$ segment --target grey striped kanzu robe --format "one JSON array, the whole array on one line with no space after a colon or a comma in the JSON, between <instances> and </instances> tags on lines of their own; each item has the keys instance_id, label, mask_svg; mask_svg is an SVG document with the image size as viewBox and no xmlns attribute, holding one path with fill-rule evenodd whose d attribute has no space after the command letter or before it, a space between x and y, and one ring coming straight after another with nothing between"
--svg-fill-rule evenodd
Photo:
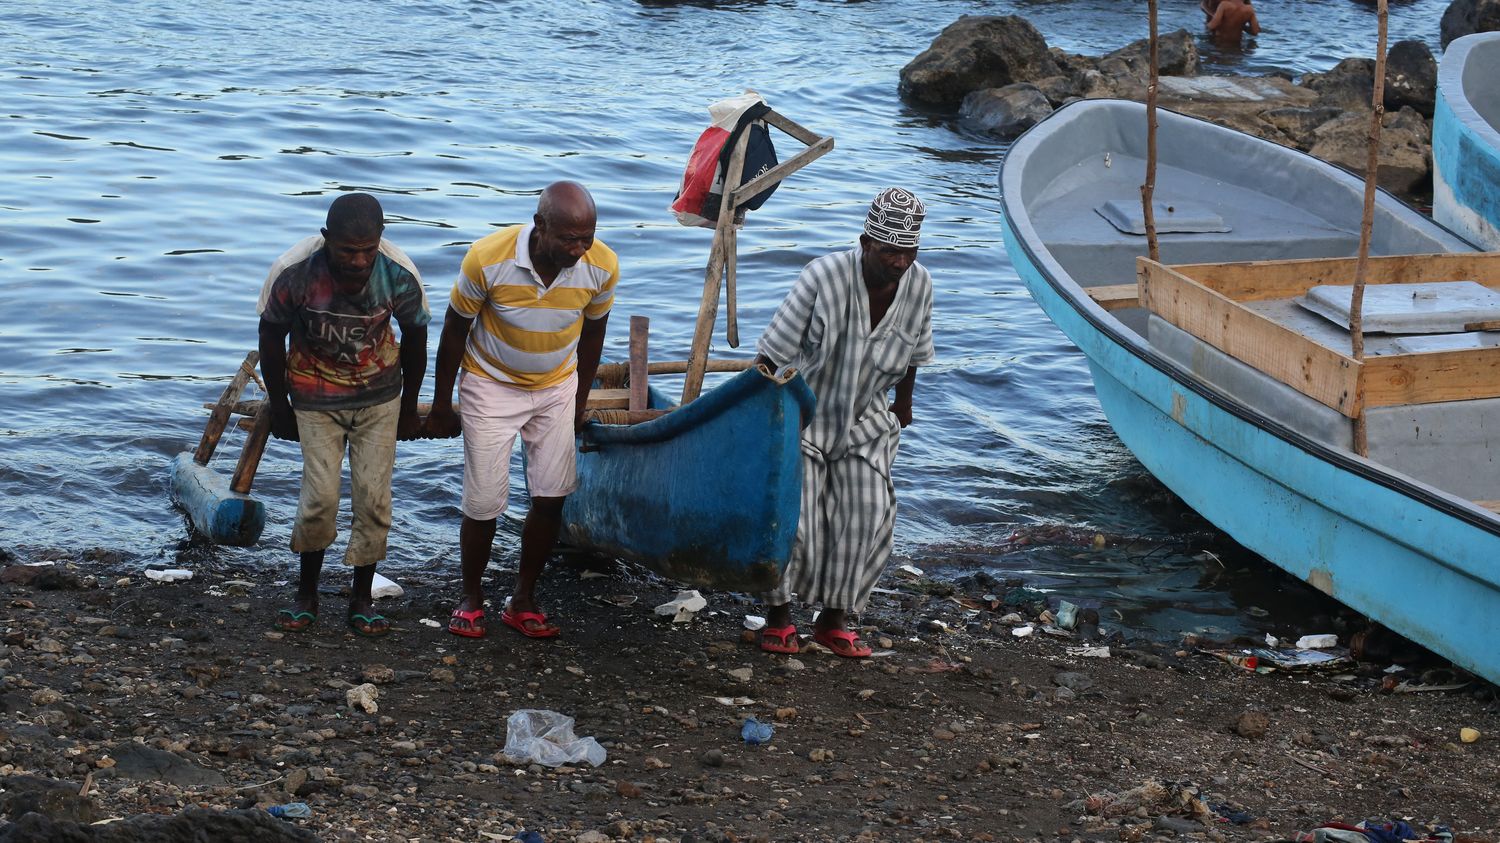
<instances>
[{"instance_id":1,"label":"grey striped kanzu robe","mask_svg":"<svg viewBox=\"0 0 1500 843\"><path fill-rule=\"evenodd\" d=\"M805 602L821 602L825 607L861 611L889 559L896 508L891 470L900 436L900 423L889 410L889 391L904 377L909 366L929 365L934 355L931 328L932 287L928 271L915 261L902 278L894 299L878 327L871 329L869 299L861 274L861 252L857 249L823 256L806 266L759 341L757 350L780 365L796 367L818 398L813 420L801 435L803 477L800 519L792 557L780 587L765 596L773 605L787 602L794 594Z\"/></svg>"}]
</instances>

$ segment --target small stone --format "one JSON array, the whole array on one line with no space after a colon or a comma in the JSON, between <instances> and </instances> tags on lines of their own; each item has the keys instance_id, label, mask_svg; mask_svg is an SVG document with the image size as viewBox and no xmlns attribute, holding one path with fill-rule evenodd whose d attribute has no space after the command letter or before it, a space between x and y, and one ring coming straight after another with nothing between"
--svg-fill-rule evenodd
<instances>
[{"instance_id":1,"label":"small stone","mask_svg":"<svg viewBox=\"0 0 1500 843\"><path fill-rule=\"evenodd\" d=\"M735 680L742 682L748 682L751 678L753 674L752 668L746 667L727 671L728 675Z\"/></svg>"},{"instance_id":2,"label":"small stone","mask_svg":"<svg viewBox=\"0 0 1500 843\"><path fill-rule=\"evenodd\" d=\"M639 784L625 780L619 780L616 785L616 791L619 796L626 798L640 798L643 794L643 790Z\"/></svg>"},{"instance_id":3,"label":"small stone","mask_svg":"<svg viewBox=\"0 0 1500 843\"><path fill-rule=\"evenodd\" d=\"M704 766L717 768L723 766L725 758L723 751L717 748L712 748L705 751L700 757L700 761Z\"/></svg>"},{"instance_id":4,"label":"small stone","mask_svg":"<svg viewBox=\"0 0 1500 843\"><path fill-rule=\"evenodd\" d=\"M366 683L385 684L395 681L396 676L394 669L382 664L372 664L364 667L361 673L361 677Z\"/></svg>"},{"instance_id":5,"label":"small stone","mask_svg":"<svg viewBox=\"0 0 1500 843\"><path fill-rule=\"evenodd\" d=\"M775 714L775 719L779 721L788 721L796 719L798 713L796 707L781 707L776 709Z\"/></svg>"},{"instance_id":6,"label":"small stone","mask_svg":"<svg viewBox=\"0 0 1500 843\"><path fill-rule=\"evenodd\" d=\"M287 774L284 787L287 792L293 795L297 795L306 784L309 778L307 770L299 768L293 770Z\"/></svg>"},{"instance_id":7,"label":"small stone","mask_svg":"<svg viewBox=\"0 0 1500 843\"><path fill-rule=\"evenodd\" d=\"M1474 743L1480 739L1481 733L1477 730L1469 727L1465 727L1460 729L1460 737L1462 742L1466 744Z\"/></svg>"},{"instance_id":8,"label":"small stone","mask_svg":"<svg viewBox=\"0 0 1500 843\"><path fill-rule=\"evenodd\" d=\"M834 752L825 748L813 748L808 755L808 759L815 763L825 763L834 760Z\"/></svg>"},{"instance_id":9,"label":"small stone","mask_svg":"<svg viewBox=\"0 0 1500 843\"><path fill-rule=\"evenodd\" d=\"M350 709L358 708L369 714L376 714L379 709L377 702L379 691L375 685L366 683L350 689L346 692L346 703Z\"/></svg>"},{"instance_id":10,"label":"small stone","mask_svg":"<svg viewBox=\"0 0 1500 843\"><path fill-rule=\"evenodd\" d=\"M429 676L430 680L452 685L456 680L456 676L452 670L445 668L435 668L430 672Z\"/></svg>"},{"instance_id":11,"label":"small stone","mask_svg":"<svg viewBox=\"0 0 1500 843\"><path fill-rule=\"evenodd\" d=\"M857 694L857 697L861 700L869 700L875 695L875 689L861 689Z\"/></svg>"},{"instance_id":12,"label":"small stone","mask_svg":"<svg viewBox=\"0 0 1500 843\"><path fill-rule=\"evenodd\" d=\"M798 659L794 658L788 658L783 662L783 666L789 671L800 671L805 669L805 663Z\"/></svg>"},{"instance_id":13,"label":"small stone","mask_svg":"<svg viewBox=\"0 0 1500 843\"><path fill-rule=\"evenodd\" d=\"M44 637L37 640L33 645L33 649L43 653L60 654L65 652L65 646L59 641L50 637Z\"/></svg>"},{"instance_id":14,"label":"small stone","mask_svg":"<svg viewBox=\"0 0 1500 843\"><path fill-rule=\"evenodd\" d=\"M1269 727L1269 718L1264 712L1254 711L1244 711L1237 719L1233 728L1234 732L1245 738L1253 740L1259 740L1264 738Z\"/></svg>"},{"instance_id":15,"label":"small stone","mask_svg":"<svg viewBox=\"0 0 1500 843\"><path fill-rule=\"evenodd\" d=\"M44 706L56 704L63 699L63 695L54 689L48 688L41 688L31 694L31 701L33 705Z\"/></svg>"},{"instance_id":16,"label":"small stone","mask_svg":"<svg viewBox=\"0 0 1500 843\"><path fill-rule=\"evenodd\" d=\"M573 838L576 843L610 843L611 837L603 833L596 830L590 830L582 833Z\"/></svg>"}]
</instances>

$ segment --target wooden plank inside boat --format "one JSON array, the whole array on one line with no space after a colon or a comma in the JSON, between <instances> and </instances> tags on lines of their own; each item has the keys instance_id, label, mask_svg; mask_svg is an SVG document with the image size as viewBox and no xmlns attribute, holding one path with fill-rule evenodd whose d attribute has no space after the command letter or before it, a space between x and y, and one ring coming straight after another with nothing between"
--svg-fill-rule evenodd
<instances>
[{"instance_id":1,"label":"wooden plank inside boat","mask_svg":"<svg viewBox=\"0 0 1500 843\"><path fill-rule=\"evenodd\" d=\"M1488 347L1410 354L1371 356L1364 360L1364 399L1367 407L1469 400L1500 397L1500 347Z\"/></svg>"},{"instance_id":2,"label":"wooden plank inside boat","mask_svg":"<svg viewBox=\"0 0 1500 843\"><path fill-rule=\"evenodd\" d=\"M1134 283L1115 285L1105 285L1086 287L1085 291L1089 296L1093 300L1107 311L1112 311L1142 307L1138 285Z\"/></svg>"},{"instance_id":3,"label":"wooden plank inside boat","mask_svg":"<svg viewBox=\"0 0 1500 843\"><path fill-rule=\"evenodd\" d=\"M1224 352L1351 418L1360 412L1359 363L1347 355L1328 348L1270 320L1176 270L1140 257L1137 264L1141 299L1153 313Z\"/></svg>"},{"instance_id":4,"label":"wooden plank inside boat","mask_svg":"<svg viewBox=\"0 0 1500 843\"><path fill-rule=\"evenodd\" d=\"M1237 302L1292 298L1305 294L1312 286L1348 284L1354 278L1356 258L1330 258L1309 260L1291 260L1178 265L1173 268L1203 285ZM1500 288L1500 252L1378 256L1369 257L1367 284L1378 284L1473 280L1490 287Z\"/></svg>"}]
</instances>

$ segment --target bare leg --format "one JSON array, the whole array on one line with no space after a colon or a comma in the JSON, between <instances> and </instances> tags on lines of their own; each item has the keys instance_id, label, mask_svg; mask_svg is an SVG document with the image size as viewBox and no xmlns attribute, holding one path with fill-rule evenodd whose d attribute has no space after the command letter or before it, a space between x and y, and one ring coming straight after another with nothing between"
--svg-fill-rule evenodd
<instances>
[{"instance_id":1,"label":"bare leg","mask_svg":"<svg viewBox=\"0 0 1500 843\"><path fill-rule=\"evenodd\" d=\"M368 637L377 637L385 634L390 628L389 621L379 614L373 605L372 588L373 578L376 571L376 563L354 567L349 613L351 622L359 633ZM354 616L363 616L363 620Z\"/></svg>"},{"instance_id":2,"label":"bare leg","mask_svg":"<svg viewBox=\"0 0 1500 843\"><path fill-rule=\"evenodd\" d=\"M561 523L561 511L566 497L533 497L523 525L519 569L511 598L510 609L513 614L539 611L535 596L535 586L554 550ZM551 623L545 625L528 623L528 628L534 631L552 627Z\"/></svg>"},{"instance_id":3,"label":"bare leg","mask_svg":"<svg viewBox=\"0 0 1500 843\"><path fill-rule=\"evenodd\" d=\"M463 593L458 609L466 611L482 610L484 604L483 579L491 552L496 526L496 519L482 521L463 516L460 533L460 544Z\"/></svg>"},{"instance_id":4,"label":"bare leg","mask_svg":"<svg viewBox=\"0 0 1500 843\"><path fill-rule=\"evenodd\" d=\"M292 609L280 611L277 616L276 628L286 631L300 631L312 625L318 610L318 586L325 554L324 550L302 552L300 556L300 573L296 601Z\"/></svg>"}]
</instances>

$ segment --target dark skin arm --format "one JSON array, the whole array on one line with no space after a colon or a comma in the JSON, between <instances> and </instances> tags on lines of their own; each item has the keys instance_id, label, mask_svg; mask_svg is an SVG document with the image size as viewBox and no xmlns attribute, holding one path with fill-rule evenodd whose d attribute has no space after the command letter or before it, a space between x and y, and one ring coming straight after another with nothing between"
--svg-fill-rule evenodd
<instances>
[{"instance_id":1,"label":"dark skin arm","mask_svg":"<svg viewBox=\"0 0 1500 843\"><path fill-rule=\"evenodd\" d=\"M577 365L576 370L578 381L574 420L575 432L581 431L584 425L584 415L587 399L595 379L605 337L608 318L608 313L595 320L584 318L577 347Z\"/></svg>"},{"instance_id":2,"label":"dark skin arm","mask_svg":"<svg viewBox=\"0 0 1500 843\"><path fill-rule=\"evenodd\" d=\"M433 404L426 423L426 435L432 438L452 438L461 434L461 421L452 406L452 393L464 354L468 336L474 320L459 313L450 305L446 313L437 353Z\"/></svg>"},{"instance_id":3,"label":"dark skin arm","mask_svg":"<svg viewBox=\"0 0 1500 843\"><path fill-rule=\"evenodd\" d=\"M409 328L403 327L399 355L403 386L400 402L400 412L396 438L402 442L420 438L423 433L422 423L417 410L417 399L426 372L427 354L427 329L425 325Z\"/></svg>"},{"instance_id":4,"label":"dark skin arm","mask_svg":"<svg viewBox=\"0 0 1500 843\"><path fill-rule=\"evenodd\" d=\"M299 433L294 412L290 404L286 384L286 341L291 326L277 324L261 319L259 323L258 338L261 371L267 394L272 423L271 432L275 438L290 441L299 441Z\"/></svg>"},{"instance_id":5,"label":"dark skin arm","mask_svg":"<svg viewBox=\"0 0 1500 843\"><path fill-rule=\"evenodd\" d=\"M912 424L912 401L917 369L913 366L909 366L905 375L895 386L895 400L890 406L890 412L896 415L902 429Z\"/></svg>"}]
</instances>

